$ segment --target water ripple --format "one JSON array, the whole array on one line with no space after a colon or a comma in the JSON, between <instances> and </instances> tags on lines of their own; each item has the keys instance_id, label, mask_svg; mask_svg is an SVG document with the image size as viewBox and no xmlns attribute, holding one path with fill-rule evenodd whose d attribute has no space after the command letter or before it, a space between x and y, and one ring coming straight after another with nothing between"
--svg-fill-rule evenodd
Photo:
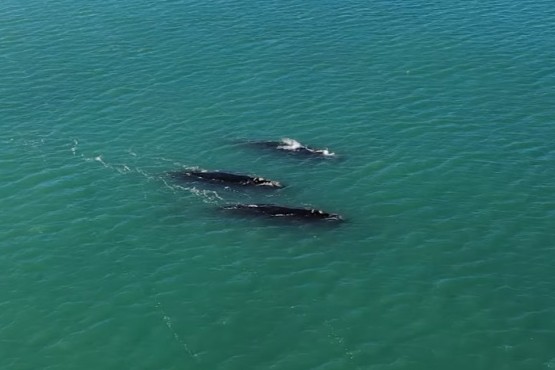
<instances>
[{"instance_id":1,"label":"water ripple","mask_svg":"<svg viewBox=\"0 0 555 370\"><path fill-rule=\"evenodd\" d=\"M438 3L409 1L282 3L140 1L81 4L64 0L20 4L10 0L0 4L0 110L4 129L0 131L3 212L0 238L3 298L0 331L3 367L12 369L76 367L103 368L321 368L553 368L553 297L551 232L554 228L553 143L553 12L548 1ZM272 202L314 206L343 214L348 221L337 228L225 217L215 206L232 201ZM272 195L177 185L164 175L168 170L196 167L254 173L284 181L288 187ZM315 147L328 147L339 154L337 160L323 161L248 150L229 143L239 139L275 139L288 136Z\"/></svg>"}]
</instances>

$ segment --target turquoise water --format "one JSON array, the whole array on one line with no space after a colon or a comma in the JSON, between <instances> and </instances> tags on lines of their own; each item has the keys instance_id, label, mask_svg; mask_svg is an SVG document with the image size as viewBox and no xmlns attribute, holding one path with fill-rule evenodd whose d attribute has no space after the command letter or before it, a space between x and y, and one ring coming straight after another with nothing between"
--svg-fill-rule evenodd
<instances>
[{"instance_id":1,"label":"turquoise water","mask_svg":"<svg viewBox=\"0 0 555 370\"><path fill-rule=\"evenodd\" d=\"M217 1L2 1L0 5L0 197L3 206L0 215L0 369L555 369L555 279L553 274L555 215L555 70L555 12L550 1L429 2L405 1ZM238 201L309 205L340 213L349 221L337 227L235 217L218 211L217 206ZM281 180L290 186L276 192L205 188L171 182L163 173L190 166L239 171ZM316 147L328 147L340 156L333 160L305 159L243 147L238 140L290 137Z\"/></svg>"}]
</instances>

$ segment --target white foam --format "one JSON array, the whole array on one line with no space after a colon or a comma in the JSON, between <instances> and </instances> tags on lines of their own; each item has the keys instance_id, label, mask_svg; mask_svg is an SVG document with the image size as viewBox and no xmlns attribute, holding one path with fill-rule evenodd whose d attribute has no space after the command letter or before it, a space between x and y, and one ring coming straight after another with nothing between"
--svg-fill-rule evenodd
<instances>
[{"instance_id":1,"label":"white foam","mask_svg":"<svg viewBox=\"0 0 555 370\"><path fill-rule=\"evenodd\" d=\"M198 189L195 187L190 188L184 187L180 187L181 189L186 190L195 195L199 197L204 203L211 204L216 204L220 201L223 201L223 199L216 191L208 190L204 190Z\"/></svg>"},{"instance_id":2,"label":"white foam","mask_svg":"<svg viewBox=\"0 0 555 370\"><path fill-rule=\"evenodd\" d=\"M335 153L333 152L331 152L327 149L325 149L320 152L325 156L335 156Z\"/></svg>"},{"instance_id":3,"label":"white foam","mask_svg":"<svg viewBox=\"0 0 555 370\"><path fill-rule=\"evenodd\" d=\"M284 138L280 140L284 145L277 146L279 147L277 148L288 150L295 150L304 147L301 143L293 139L288 138Z\"/></svg>"},{"instance_id":4,"label":"white foam","mask_svg":"<svg viewBox=\"0 0 555 370\"><path fill-rule=\"evenodd\" d=\"M116 166L114 167L119 173L124 174L132 171L127 165L123 164L123 165Z\"/></svg>"},{"instance_id":5,"label":"white foam","mask_svg":"<svg viewBox=\"0 0 555 370\"><path fill-rule=\"evenodd\" d=\"M331 152L327 149L319 150L321 149L314 149L307 147L299 142L293 139L288 138L284 138L280 141L284 144L278 146L279 149L288 150L296 150L301 149L301 148L314 153L318 153L323 155L326 156L335 156L335 153Z\"/></svg>"},{"instance_id":6,"label":"white foam","mask_svg":"<svg viewBox=\"0 0 555 370\"><path fill-rule=\"evenodd\" d=\"M71 149L72 152L75 157L77 149L77 148L79 141L78 143L78 139L74 139L74 145Z\"/></svg>"},{"instance_id":7,"label":"white foam","mask_svg":"<svg viewBox=\"0 0 555 370\"><path fill-rule=\"evenodd\" d=\"M100 155L96 157L95 156L94 161L100 162L104 167L109 167L104 161L102 157L102 155Z\"/></svg>"}]
</instances>

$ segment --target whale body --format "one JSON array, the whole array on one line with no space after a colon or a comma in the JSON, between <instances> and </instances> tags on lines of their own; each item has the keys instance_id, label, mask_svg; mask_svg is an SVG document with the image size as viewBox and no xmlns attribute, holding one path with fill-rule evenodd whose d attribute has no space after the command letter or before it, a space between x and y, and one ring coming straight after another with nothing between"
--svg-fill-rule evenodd
<instances>
[{"instance_id":1,"label":"whale body","mask_svg":"<svg viewBox=\"0 0 555 370\"><path fill-rule=\"evenodd\" d=\"M327 157L331 157L335 156L335 153L331 152L327 149L317 149L306 146L297 141L293 139L288 138L284 138L279 141L271 141L251 142L251 144L262 146L273 149L282 151L286 151L292 153L309 155Z\"/></svg>"},{"instance_id":2,"label":"whale body","mask_svg":"<svg viewBox=\"0 0 555 370\"><path fill-rule=\"evenodd\" d=\"M233 185L246 186L258 186L276 188L282 188L283 186L280 182L259 177L225 172L215 171L192 170L190 171L185 171L171 172L170 175L175 178L183 180L196 180Z\"/></svg>"},{"instance_id":3,"label":"whale body","mask_svg":"<svg viewBox=\"0 0 555 370\"><path fill-rule=\"evenodd\" d=\"M340 215L326 212L321 210L310 208L300 208L276 205L274 204L236 204L232 205L228 205L221 207L225 210L233 210L247 214L262 215L273 217L283 217L301 219L330 220L342 221L343 219Z\"/></svg>"}]
</instances>

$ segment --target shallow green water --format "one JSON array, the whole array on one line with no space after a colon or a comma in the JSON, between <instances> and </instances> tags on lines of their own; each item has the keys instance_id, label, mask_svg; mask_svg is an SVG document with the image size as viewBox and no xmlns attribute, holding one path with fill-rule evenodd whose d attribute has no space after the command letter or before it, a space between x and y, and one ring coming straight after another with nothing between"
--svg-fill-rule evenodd
<instances>
[{"instance_id":1,"label":"shallow green water","mask_svg":"<svg viewBox=\"0 0 555 370\"><path fill-rule=\"evenodd\" d=\"M546 369L555 367L555 283L553 275L555 214L554 151L555 89L555 14L549 1L434 2L398 1L299 2L93 1L82 4L71 1L5 1L0 4L0 158L2 211L0 215L0 369ZM235 217L218 211L218 206L238 201L310 205L342 214L349 221L337 227ZM251 173L284 181L289 186L277 192L254 192L176 184L163 173L189 166ZM331 160L313 160L243 147L238 140L290 137L316 147L328 147L340 156Z\"/></svg>"}]
</instances>

